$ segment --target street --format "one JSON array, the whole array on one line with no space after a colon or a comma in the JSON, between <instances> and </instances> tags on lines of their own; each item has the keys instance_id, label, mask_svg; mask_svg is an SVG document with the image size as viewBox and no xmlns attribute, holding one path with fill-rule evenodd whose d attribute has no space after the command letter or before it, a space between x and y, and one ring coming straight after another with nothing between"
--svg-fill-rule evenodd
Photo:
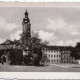
<instances>
[{"instance_id":1,"label":"street","mask_svg":"<svg viewBox=\"0 0 80 80\"><path fill-rule=\"evenodd\" d=\"M72 67L67 67L69 66L64 64L64 67L63 64L54 64L47 66L42 66L44 67L40 66L39 67L37 66L17 66L5 65L1 65L0 63L0 72L80 72L80 67L79 66L74 68ZM73 65L71 66L73 66L77 65L75 64ZM69 65L70 65L70 64L69 63Z\"/></svg>"}]
</instances>

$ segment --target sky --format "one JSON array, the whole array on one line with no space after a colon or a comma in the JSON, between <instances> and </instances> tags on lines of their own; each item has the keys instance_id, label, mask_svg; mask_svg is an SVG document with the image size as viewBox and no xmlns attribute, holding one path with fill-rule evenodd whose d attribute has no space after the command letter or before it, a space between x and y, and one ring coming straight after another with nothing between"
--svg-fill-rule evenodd
<instances>
[{"instance_id":1,"label":"sky","mask_svg":"<svg viewBox=\"0 0 80 80\"><path fill-rule=\"evenodd\" d=\"M42 40L42 41L46 41L49 42L49 45L67 46L75 46L77 42L80 42L80 10L79 6L77 9L77 7L72 8L66 7L68 8L59 7L61 8L57 7L0 7L0 43L4 42L7 39L13 40L16 39L18 40L20 38L20 34L22 31L22 23L24 16L24 14L26 10L26 8L28 12L31 25L31 31L35 33L38 33L39 38L43 39Z\"/></svg>"}]
</instances>

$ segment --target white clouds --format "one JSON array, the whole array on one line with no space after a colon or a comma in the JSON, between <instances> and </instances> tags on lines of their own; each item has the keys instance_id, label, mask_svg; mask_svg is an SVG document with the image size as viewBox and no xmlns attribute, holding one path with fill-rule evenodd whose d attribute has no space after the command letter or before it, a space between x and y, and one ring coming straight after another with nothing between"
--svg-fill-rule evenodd
<instances>
[{"instance_id":1,"label":"white clouds","mask_svg":"<svg viewBox=\"0 0 80 80\"><path fill-rule=\"evenodd\" d=\"M80 35L80 32L72 32L71 34L74 36Z\"/></svg>"},{"instance_id":2,"label":"white clouds","mask_svg":"<svg viewBox=\"0 0 80 80\"><path fill-rule=\"evenodd\" d=\"M38 39L39 35L38 33L40 32L37 31L32 31L31 34L32 37L37 37Z\"/></svg>"},{"instance_id":3,"label":"white clouds","mask_svg":"<svg viewBox=\"0 0 80 80\"><path fill-rule=\"evenodd\" d=\"M0 39L0 44L4 42L6 40L1 38Z\"/></svg>"},{"instance_id":4,"label":"white clouds","mask_svg":"<svg viewBox=\"0 0 80 80\"><path fill-rule=\"evenodd\" d=\"M39 38L40 38L44 41L49 41L50 42L56 39L57 38L53 32L46 32L42 30L40 30L39 33Z\"/></svg>"},{"instance_id":5,"label":"white clouds","mask_svg":"<svg viewBox=\"0 0 80 80\"><path fill-rule=\"evenodd\" d=\"M0 31L9 32L17 28L19 26L14 23L9 23L2 17L0 17Z\"/></svg>"},{"instance_id":6,"label":"white clouds","mask_svg":"<svg viewBox=\"0 0 80 80\"><path fill-rule=\"evenodd\" d=\"M10 39L12 40L16 39L19 39L19 35L18 37L19 32L13 33L12 32L14 29L19 28L17 27L19 26L14 23L10 23L6 21L3 17L0 17L0 30L2 33L6 33L6 35L8 31L8 33L12 33L7 35L9 37L10 35ZM6 37L5 38L4 40L4 38L0 38L0 43L1 43L5 41ZM5 36L5 34L3 35Z\"/></svg>"},{"instance_id":7,"label":"white clouds","mask_svg":"<svg viewBox=\"0 0 80 80\"><path fill-rule=\"evenodd\" d=\"M68 24L70 23L65 22L63 18L59 18L55 20L48 19L49 24L46 26L46 29L52 31L50 32L54 32L52 33L57 35L54 36L58 38L57 39L50 42L48 43L51 45L55 45L68 46L70 45L75 46L77 42L80 42L80 38L79 37L80 33L79 29L80 31L80 24L78 23ZM75 38L75 36L76 36L76 37ZM53 36L53 38L54 38L54 37Z\"/></svg>"},{"instance_id":8,"label":"white clouds","mask_svg":"<svg viewBox=\"0 0 80 80\"><path fill-rule=\"evenodd\" d=\"M60 30L63 28L64 28L65 24L66 25L63 19L58 19L54 20L48 19L49 24L48 25L46 28L54 31L61 29Z\"/></svg>"},{"instance_id":9,"label":"white clouds","mask_svg":"<svg viewBox=\"0 0 80 80\"><path fill-rule=\"evenodd\" d=\"M63 41L65 40L60 40L54 41L49 43L49 45L53 45L62 46L75 46L78 41L79 43L80 40L74 39L76 40L69 40Z\"/></svg>"},{"instance_id":10,"label":"white clouds","mask_svg":"<svg viewBox=\"0 0 80 80\"><path fill-rule=\"evenodd\" d=\"M79 23L75 24L77 23L70 24L66 23L63 18L61 18L54 20L48 19L49 24L46 26L46 29L56 32L57 31L59 33L63 34L67 34L68 35L69 34L70 35L77 33L80 28ZM76 33L74 33L74 32L75 32Z\"/></svg>"},{"instance_id":11,"label":"white clouds","mask_svg":"<svg viewBox=\"0 0 80 80\"><path fill-rule=\"evenodd\" d=\"M61 41L57 41L56 43L57 45L68 46L72 46L70 45L75 46L76 44L76 40L65 40L67 41L59 40Z\"/></svg>"},{"instance_id":12,"label":"white clouds","mask_svg":"<svg viewBox=\"0 0 80 80\"><path fill-rule=\"evenodd\" d=\"M10 37L10 38L12 41L16 39L17 40L21 39L20 38L20 34L23 32L20 30L16 32L11 34Z\"/></svg>"}]
</instances>

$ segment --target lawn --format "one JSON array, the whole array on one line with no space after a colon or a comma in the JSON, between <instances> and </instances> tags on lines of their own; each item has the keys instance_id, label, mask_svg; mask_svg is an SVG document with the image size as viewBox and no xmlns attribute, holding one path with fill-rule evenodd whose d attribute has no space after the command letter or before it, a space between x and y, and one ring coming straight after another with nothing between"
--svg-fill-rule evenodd
<instances>
[{"instance_id":1,"label":"lawn","mask_svg":"<svg viewBox=\"0 0 80 80\"><path fill-rule=\"evenodd\" d=\"M80 65L68 64L55 64L47 66L18 66L17 64L17 66L3 65L0 64L0 71L3 72L80 72L80 68L78 67L79 68L74 68L74 66L80 66ZM65 67L68 66L72 66L70 65L74 65L72 69L72 67Z\"/></svg>"}]
</instances>

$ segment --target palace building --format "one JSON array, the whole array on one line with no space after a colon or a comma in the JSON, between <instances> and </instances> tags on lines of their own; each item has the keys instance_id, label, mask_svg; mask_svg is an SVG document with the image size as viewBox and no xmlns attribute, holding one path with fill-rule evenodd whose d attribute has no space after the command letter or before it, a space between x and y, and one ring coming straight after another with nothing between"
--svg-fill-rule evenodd
<instances>
[{"instance_id":1,"label":"palace building","mask_svg":"<svg viewBox=\"0 0 80 80\"><path fill-rule=\"evenodd\" d=\"M73 47L69 46L46 46L45 48L44 46L43 52L44 50L44 54L46 54L49 59L49 61L51 64L54 63L76 63L76 60L70 56L72 49L75 49ZM20 42L20 41L16 42L18 41L14 41L15 42L8 40L4 42L5 43L0 44L0 63L2 59L4 61L7 63L11 62L10 61L10 59L12 59L14 63L16 60L18 61L19 64L19 62L16 58L15 53L18 52L17 54L20 55L22 55L19 57L17 56L19 60L23 61L22 60L22 57L21 57L23 54L23 56L27 54L29 51L30 50L28 46L25 50L22 49L20 45L18 45L18 42ZM31 28L30 19L28 17L28 13L26 9L25 16L23 19L22 25L23 27L23 32L26 36L26 38L29 37L31 37ZM14 60L10 57L14 56L15 58L15 60ZM27 42L24 42L26 41L22 42L24 44ZM12 51L13 51L13 53L9 53Z\"/></svg>"},{"instance_id":2,"label":"palace building","mask_svg":"<svg viewBox=\"0 0 80 80\"><path fill-rule=\"evenodd\" d=\"M74 48L70 46L46 46L44 49L44 53L46 54L49 59L50 63L74 63L74 64L78 62L73 58L70 56L71 53Z\"/></svg>"}]
</instances>

